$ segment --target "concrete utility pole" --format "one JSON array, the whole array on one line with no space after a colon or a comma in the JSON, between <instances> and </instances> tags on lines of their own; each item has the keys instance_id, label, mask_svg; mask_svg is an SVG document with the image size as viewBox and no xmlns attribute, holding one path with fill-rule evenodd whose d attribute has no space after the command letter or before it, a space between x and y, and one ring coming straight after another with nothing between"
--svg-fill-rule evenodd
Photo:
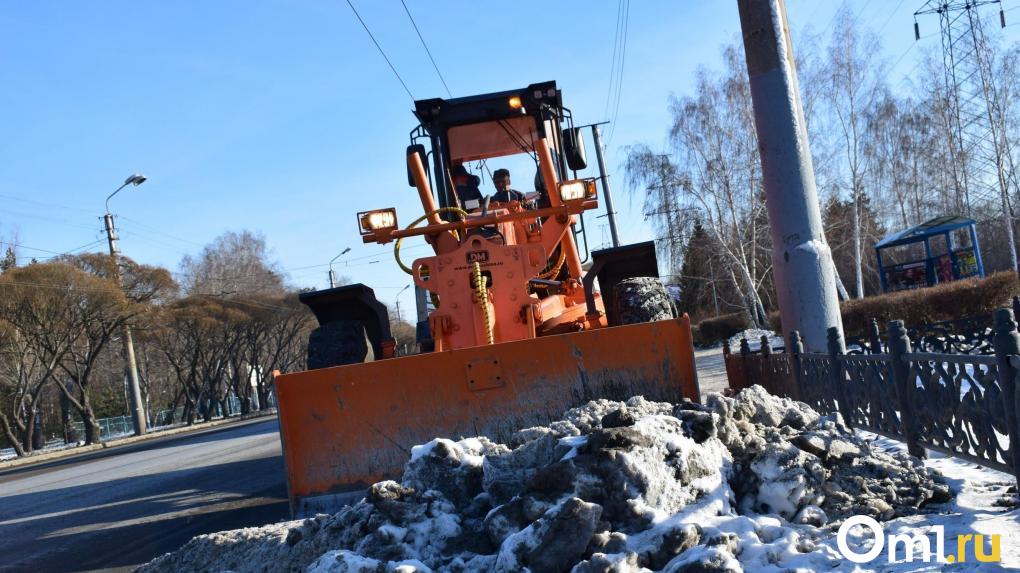
<instances>
[{"instance_id":1,"label":"concrete utility pole","mask_svg":"<svg viewBox=\"0 0 1020 573\"><path fill-rule=\"evenodd\" d=\"M827 352L827 328L836 327L843 331L836 288L836 278L830 250L824 236L809 144L796 75L793 50L783 0L737 0L740 17L773 244L774 275L783 329L787 332L798 329L808 352Z\"/></svg>"},{"instance_id":2,"label":"concrete utility pole","mask_svg":"<svg viewBox=\"0 0 1020 573\"><path fill-rule=\"evenodd\" d=\"M139 436L145 434L147 430L147 424L145 410L141 395L131 329L129 325L125 323L123 337L123 350L125 362L125 374L128 379L130 388L130 403L134 426L134 435ZM135 174L125 180L124 184L108 196L106 203L106 212L104 216L104 221L108 239L110 254L114 272L118 285L122 286L118 257L119 253L113 215L109 212L109 200L127 185L137 186L143 183L146 179L145 175Z\"/></svg>"}]
</instances>

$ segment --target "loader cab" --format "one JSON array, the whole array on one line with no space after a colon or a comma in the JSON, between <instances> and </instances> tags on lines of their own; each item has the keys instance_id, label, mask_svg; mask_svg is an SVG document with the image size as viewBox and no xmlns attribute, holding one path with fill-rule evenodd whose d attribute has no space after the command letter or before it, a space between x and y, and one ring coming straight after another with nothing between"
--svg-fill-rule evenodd
<instances>
[{"instance_id":1,"label":"loader cab","mask_svg":"<svg viewBox=\"0 0 1020 573\"><path fill-rule=\"evenodd\" d=\"M411 133L411 145L407 151L421 154L423 164L430 166L428 175L439 207L462 207L472 211L482 205L462 205L458 198L453 175L466 165L473 166L487 187L482 194L492 195L491 172L512 162L511 172L519 173L518 182L532 181L527 171L534 173L535 189L520 189L526 193L538 193L540 206L548 205L548 192L542 183L538 155L535 150L536 140L546 137L552 150L553 168L559 180L571 179L570 173L586 166L583 143L578 130L574 129L570 110L563 106L561 91L552 81L532 84L522 89L451 99L435 98L416 101L414 113L421 123Z\"/></svg>"}]
</instances>

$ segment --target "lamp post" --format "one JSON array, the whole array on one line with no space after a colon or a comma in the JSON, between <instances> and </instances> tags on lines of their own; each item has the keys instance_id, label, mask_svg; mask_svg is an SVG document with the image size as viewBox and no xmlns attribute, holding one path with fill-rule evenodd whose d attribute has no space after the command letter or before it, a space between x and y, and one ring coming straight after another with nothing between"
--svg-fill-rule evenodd
<instances>
[{"instance_id":1,"label":"lamp post","mask_svg":"<svg viewBox=\"0 0 1020 573\"><path fill-rule=\"evenodd\" d=\"M396 298L396 302L397 322L399 323L401 322L400 303L399 296L412 285L407 285L397 292Z\"/></svg>"},{"instance_id":2,"label":"lamp post","mask_svg":"<svg viewBox=\"0 0 1020 573\"><path fill-rule=\"evenodd\" d=\"M134 424L134 435L142 435L146 433L147 425L144 407L140 390L131 329L129 325L125 322L123 340L123 351L125 362L125 375L129 381L130 391L130 407ZM118 257L119 251L113 217L109 209L109 200L127 185L138 186L148 179L142 174L134 174L125 180L123 184L107 197L104 219L113 269L118 285L122 286Z\"/></svg>"},{"instance_id":3,"label":"lamp post","mask_svg":"<svg viewBox=\"0 0 1020 573\"><path fill-rule=\"evenodd\" d=\"M349 247L347 247L330 261L328 274L329 278L329 284L331 289L336 287L335 283L336 277L332 267L333 263L339 258L351 250Z\"/></svg>"}]
</instances>

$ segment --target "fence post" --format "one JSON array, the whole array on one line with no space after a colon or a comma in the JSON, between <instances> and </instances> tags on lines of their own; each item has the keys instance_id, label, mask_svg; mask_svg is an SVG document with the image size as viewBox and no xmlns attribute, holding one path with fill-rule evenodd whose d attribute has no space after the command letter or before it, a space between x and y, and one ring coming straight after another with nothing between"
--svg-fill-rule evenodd
<instances>
[{"instance_id":1,"label":"fence post","mask_svg":"<svg viewBox=\"0 0 1020 573\"><path fill-rule=\"evenodd\" d=\"M745 338L741 338L740 343L741 365L743 377L743 388L748 388L752 386L757 382L754 377L749 365L749 357L751 353L748 340Z\"/></svg>"},{"instance_id":2,"label":"fence post","mask_svg":"<svg viewBox=\"0 0 1020 573\"><path fill-rule=\"evenodd\" d=\"M779 396L785 395L778 381L778 377L774 376L775 371L772 362L772 349L767 335L760 336L760 358L757 362L758 366L756 374L758 375L760 384L771 394Z\"/></svg>"},{"instance_id":3,"label":"fence post","mask_svg":"<svg viewBox=\"0 0 1020 573\"><path fill-rule=\"evenodd\" d=\"M851 417L852 409L846 396L845 387L845 373L844 364L841 359L844 353L844 346L840 329L836 327L829 327L827 331L827 337L829 356L831 363L831 383L838 403L837 407L843 418L844 423L849 427L851 426Z\"/></svg>"},{"instance_id":4,"label":"fence post","mask_svg":"<svg viewBox=\"0 0 1020 573\"><path fill-rule=\"evenodd\" d=\"M788 353L790 354L791 366L794 376L795 385L794 390L796 394L793 399L804 402L806 401L806 393L803 384L803 380L801 362L801 355L803 352L803 345L798 330L791 330L789 337L789 344Z\"/></svg>"},{"instance_id":5,"label":"fence post","mask_svg":"<svg viewBox=\"0 0 1020 573\"><path fill-rule=\"evenodd\" d=\"M736 366L735 360L731 359L732 354L729 339L724 339L723 344L723 357L727 380L727 390L731 392L736 392L740 390L742 382L737 379Z\"/></svg>"},{"instance_id":6,"label":"fence post","mask_svg":"<svg viewBox=\"0 0 1020 573\"><path fill-rule=\"evenodd\" d=\"M902 320L893 320L888 323L888 334L889 338L888 347L892 362L891 367L893 382L899 405L901 425L909 454L919 458L926 458L925 449L920 445L918 433L916 427L916 417L913 411L912 394L916 393L916 381L910 377L910 366L903 355L912 352L911 342Z\"/></svg>"},{"instance_id":7,"label":"fence post","mask_svg":"<svg viewBox=\"0 0 1020 573\"><path fill-rule=\"evenodd\" d=\"M997 360L997 368L998 380L1004 401L1006 421L1010 445L1009 450L1010 458L1009 462L1013 470L1014 477L1020 482L1020 429L1016 410L1020 396L1016 388L1017 370L1010 361L1010 356L1020 354L1020 337L1018 333L1013 311L1004 308L994 311L994 330L993 343ZM1018 302L1014 298L1014 305Z\"/></svg>"},{"instance_id":8,"label":"fence post","mask_svg":"<svg viewBox=\"0 0 1020 573\"><path fill-rule=\"evenodd\" d=\"M872 318L868 326L868 332L870 344L870 354L881 354L882 352L881 338L880 329L877 320Z\"/></svg>"}]
</instances>

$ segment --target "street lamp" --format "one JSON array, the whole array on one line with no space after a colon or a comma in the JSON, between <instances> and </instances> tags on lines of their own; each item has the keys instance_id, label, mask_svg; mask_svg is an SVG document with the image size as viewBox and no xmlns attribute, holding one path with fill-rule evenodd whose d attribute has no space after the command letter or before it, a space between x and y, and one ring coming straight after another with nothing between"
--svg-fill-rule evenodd
<instances>
[{"instance_id":1,"label":"street lamp","mask_svg":"<svg viewBox=\"0 0 1020 573\"><path fill-rule=\"evenodd\" d=\"M399 296L412 285L408 284L399 291L396 295L396 300L397 322L401 322L400 303Z\"/></svg>"},{"instance_id":2,"label":"street lamp","mask_svg":"<svg viewBox=\"0 0 1020 573\"><path fill-rule=\"evenodd\" d=\"M112 197L125 187L129 185L138 186L146 181L147 177L141 174L136 173L127 178L122 185L107 197L106 202L106 213L109 213L109 202Z\"/></svg>"},{"instance_id":3,"label":"street lamp","mask_svg":"<svg viewBox=\"0 0 1020 573\"><path fill-rule=\"evenodd\" d=\"M351 250L348 246L340 253L332 259L329 264L329 272L328 272L330 288L335 288L335 283L336 277L332 267L333 262Z\"/></svg>"},{"instance_id":4,"label":"street lamp","mask_svg":"<svg viewBox=\"0 0 1020 573\"><path fill-rule=\"evenodd\" d=\"M132 337L130 326L126 322L124 326L123 349L125 364L125 375L129 382L131 398L130 407L134 423L134 435L142 435L146 433L147 425L144 406L141 395ZM106 211L104 218L114 276L121 287L121 275L118 260L119 254L113 216L109 210L109 200L127 185L137 186L145 182L147 178L140 174L133 174L125 180L123 184L106 198Z\"/></svg>"}]
</instances>

